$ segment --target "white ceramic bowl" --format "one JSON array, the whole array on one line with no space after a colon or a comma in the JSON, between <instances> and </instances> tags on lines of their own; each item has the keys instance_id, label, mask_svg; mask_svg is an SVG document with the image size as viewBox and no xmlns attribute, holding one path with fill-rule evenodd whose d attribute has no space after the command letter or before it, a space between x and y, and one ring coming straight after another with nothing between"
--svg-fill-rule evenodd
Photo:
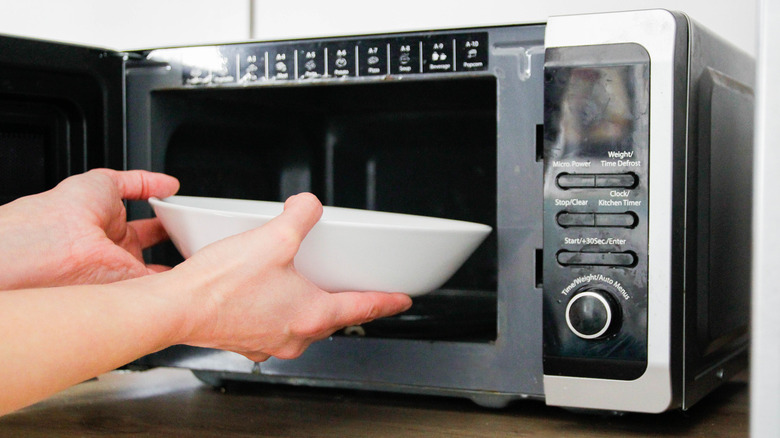
<instances>
[{"instance_id":1,"label":"white ceramic bowl","mask_svg":"<svg viewBox=\"0 0 780 438\"><path fill-rule=\"evenodd\" d=\"M419 295L436 289L447 281L491 232L492 227L481 224L446 219L325 206L321 219L304 240L294 262L297 270L318 286L329 291L361 291L372 290L402 292L412 295ZM283 203L232 199L178 196L162 199L153 198L149 201L178 250L186 258L212 242L261 226L283 211Z\"/></svg>"}]
</instances>

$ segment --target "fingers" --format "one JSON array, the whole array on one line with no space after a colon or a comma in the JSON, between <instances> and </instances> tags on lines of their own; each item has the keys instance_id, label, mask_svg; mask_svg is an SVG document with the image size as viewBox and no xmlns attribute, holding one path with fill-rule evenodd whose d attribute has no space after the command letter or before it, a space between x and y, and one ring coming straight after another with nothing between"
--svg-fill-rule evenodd
<instances>
[{"instance_id":1,"label":"fingers","mask_svg":"<svg viewBox=\"0 0 780 438\"><path fill-rule=\"evenodd\" d=\"M168 239L168 235L161 222L158 218L151 218L149 219L141 219L129 222L128 225L130 228L134 229L137 237L138 243L141 249L145 249L155 245Z\"/></svg>"},{"instance_id":2,"label":"fingers","mask_svg":"<svg viewBox=\"0 0 780 438\"><path fill-rule=\"evenodd\" d=\"M322 215L323 208L316 196L310 193L303 193L290 197L285 203L284 212L278 217L300 235L300 240L302 240L320 219Z\"/></svg>"},{"instance_id":3,"label":"fingers","mask_svg":"<svg viewBox=\"0 0 780 438\"><path fill-rule=\"evenodd\" d=\"M303 193L289 198L285 203L284 210L282 214L270 221L262 227L256 231L266 236L271 236L275 241L266 248L278 253L280 259L288 261L294 257L304 238L319 220L322 214L322 205L314 195L309 193Z\"/></svg>"},{"instance_id":4,"label":"fingers","mask_svg":"<svg viewBox=\"0 0 780 438\"><path fill-rule=\"evenodd\" d=\"M412 306L412 300L408 295L400 293L362 292L344 292L331 295L333 306L331 310L332 324L336 329L352 325L357 325L369 322L375 319L389 316L406 311Z\"/></svg>"},{"instance_id":5,"label":"fingers","mask_svg":"<svg viewBox=\"0 0 780 438\"><path fill-rule=\"evenodd\" d=\"M270 358L271 356L267 354L263 353L253 352L243 352L245 353L240 353L242 354L249 359L255 362L264 362Z\"/></svg>"},{"instance_id":6,"label":"fingers","mask_svg":"<svg viewBox=\"0 0 780 438\"><path fill-rule=\"evenodd\" d=\"M179 188L179 183L177 179L169 175L141 170L118 171L110 169L95 169L94 172L98 172L108 176L112 179L119 190L122 199L135 200L145 200L151 197L158 197L162 198L175 194Z\"/></svg>"},{"instance_id":7,"label":"fingers","mask_svg":"<svg viewBox=\"0 0 780 438\"><path fill-rule=\"evenodd\" d=\"M147 266L146 264L147 272L150 274L154 274L168 271L172 269L172 267L164 265L154 264L148 264Z\"/></svg>"}]
</instances>

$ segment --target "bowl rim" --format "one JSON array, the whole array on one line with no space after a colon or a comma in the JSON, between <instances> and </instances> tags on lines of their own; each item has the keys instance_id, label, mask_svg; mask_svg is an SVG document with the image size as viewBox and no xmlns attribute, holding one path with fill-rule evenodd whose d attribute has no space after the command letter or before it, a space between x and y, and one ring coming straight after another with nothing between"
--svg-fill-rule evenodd
<instances>
[{"instance_id":1,"label":"bowl rim","mask_svg":"<svg viewBox=\"0 0 780 438\"><path fill-rule=\"evenodd\" d=\"M356 227L382 229L415 230L430 232L471 232L486 235L493 231L493 227L489 225L480 223L453 219L389 212L330 206L323 206L323 217L318 221L318 225ZM230 217L260 219L270 220L277 216L267 214L251 213L188 205L168 201L172 198L185 199L213 199L221 201L234 201L244 203L257 203L277 205L283 207L284 202L245 199L237 198L224 198L182 195L173 195L165 198L151 197L147 200L153 208L157 206L182 211L194 211L218 215L224 217ZM373 223L362 221L349 221L327 218L324 213L329 210L338 211L356 211L364 214L391 217L399 217L412 218L442 225L450 225L450 227L423 226L409 224Z\"/></svg>"}]
</instances>

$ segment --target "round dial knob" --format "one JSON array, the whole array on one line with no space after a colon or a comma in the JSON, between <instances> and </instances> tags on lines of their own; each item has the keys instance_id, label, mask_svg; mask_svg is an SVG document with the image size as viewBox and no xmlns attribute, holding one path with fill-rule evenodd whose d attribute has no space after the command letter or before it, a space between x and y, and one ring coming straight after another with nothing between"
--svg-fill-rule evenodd
<instances>
[{"instance_id":1,"label":"round dial knob","mask_svg":"<svg viewBox=\"0 0 780 438\"><path fill-rule=\"evenodd\" d=\"M605 336L616 323L619 316L614 300L608 292L600 289L591 289L579 293L572 297L567 305L565 314L568 327L577 336L584 339L596 339Z\"/></svg>"}]
</instances>

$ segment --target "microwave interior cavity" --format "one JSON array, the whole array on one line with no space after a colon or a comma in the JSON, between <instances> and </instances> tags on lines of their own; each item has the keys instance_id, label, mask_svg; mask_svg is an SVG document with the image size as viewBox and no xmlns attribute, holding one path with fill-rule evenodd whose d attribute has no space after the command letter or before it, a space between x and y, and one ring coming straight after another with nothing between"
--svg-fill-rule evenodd
<instances>
[{"instance_id":1,"label":"microwave interior cavity","mask_svg":"<svg viewBox=\"0 0 780 438\"><path fill-rule=\"evenodd\" d=\"M496 164L497 83L492 75L442 80L409 80L229 88L160 90L152 94L151 135L155 153L152 167L180 178L182 195L205 196L280 201L302 191L314 192L325 205L438 217L482 223L492 226L494 231L462 267L439 291L416 299L415 306L406 314L345 330L367 336L492 341L497 337L497 221ZM175 264L179 255L171 245L156 252L162 263Z\"/></svg>"}]
</instances>

